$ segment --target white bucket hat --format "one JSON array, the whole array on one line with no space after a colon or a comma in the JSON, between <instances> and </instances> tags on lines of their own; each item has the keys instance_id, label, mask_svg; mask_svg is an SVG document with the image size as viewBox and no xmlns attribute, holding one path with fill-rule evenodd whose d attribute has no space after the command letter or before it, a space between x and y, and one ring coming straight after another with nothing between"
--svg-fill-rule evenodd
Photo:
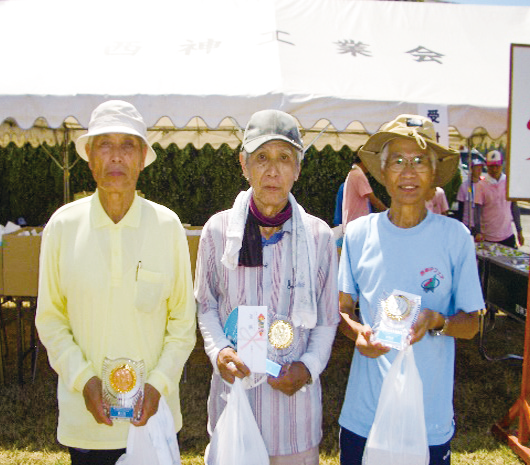
<instances>
[{"instance_id":1,"label":"white bucket hat","mask_svg":"<svg viewBox=\"0 0 530 465\"><path fill-rule=\"evenodd\" d=\"M156 158L156 154L147 140L147 129L142 117L135 107L131 104L127 102L119 100L110 100L101 104L92 112L87 133L79 137L75 143L76 149L81 158L88 162L88 158L85 147L89 137L111 133L118 133L129 134L137 136L144 140L148 148L145 161L145 166L151 164Z\"/></svg>"}]
</instances>

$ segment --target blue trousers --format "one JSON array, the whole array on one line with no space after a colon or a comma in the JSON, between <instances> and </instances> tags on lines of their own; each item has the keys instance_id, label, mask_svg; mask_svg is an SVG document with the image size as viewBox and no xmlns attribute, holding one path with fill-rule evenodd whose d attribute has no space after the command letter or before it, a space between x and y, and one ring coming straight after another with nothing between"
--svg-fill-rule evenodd
<instances>
[{"instance_id":1,"label":"blue trousers","mask_svg":"<svg viewBox=\"0 0 530 465\"><path fill-rule=\"evenodd\" d=\"M346 429L341 427L340 432L340 461L341 465L362 465L362 458L367 438L362 437ZM429 465L450 465L450 458L451 454L450 441L442 445L430 446L429 445L430 459Z\"/></svg>"}]
</instances>

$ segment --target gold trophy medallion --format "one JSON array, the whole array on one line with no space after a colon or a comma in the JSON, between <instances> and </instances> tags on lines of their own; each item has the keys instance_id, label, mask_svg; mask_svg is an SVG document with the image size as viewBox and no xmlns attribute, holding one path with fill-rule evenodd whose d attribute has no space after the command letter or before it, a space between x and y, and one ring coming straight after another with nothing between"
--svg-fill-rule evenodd
<instances>
[{"instance_id":1,"label":"gold trophy medallion","mask_svg":"<svg viewBox=\"0 0 530 465\"><path fill-rule=\"evenodd\" d=\"M294 338L294 332L292 327L290 323L284 320L279 319L275 321L270 325L268 335L270 344L278 349L285 349L289 347L292 343Z\"/></svg>"},{"instance_id":2,"label":"gold trophy medallion","mask_svg":"<svg viewBox=\"0 0 530 465\"><path fill-rule=\"evenodd\" d=\"M387 299L383 302L383 306L385 313L390 319L400 321L405 319L409 316L411 312L414 307L414 302L409 299L405 296L401 294L392 295Z\"/></svg>"},{"instance_id":3,"label":"gold trophy medallion","mask_svg":"<svg viewBox=\"0 0 530 465\"><path fill-rule=\"evenodd\" d=\"M115 391L119 393L126 393L131 391L135 387L136 383L136 373L134 369L128 364L122 364L113 369L109 377L110 384Z\"/></svg>"}]
</instances>

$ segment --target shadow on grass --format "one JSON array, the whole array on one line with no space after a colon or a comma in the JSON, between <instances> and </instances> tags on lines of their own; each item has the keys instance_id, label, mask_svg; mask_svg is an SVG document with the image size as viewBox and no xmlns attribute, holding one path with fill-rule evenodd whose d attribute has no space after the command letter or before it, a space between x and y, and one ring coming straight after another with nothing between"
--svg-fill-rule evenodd
<instances>
[{"instance_id":1,"label":"shadow on grass","mask_svg":"<svg viewBox=\"0 0 530 465\"><path fill-rule=\"evenodd\" d=\"M477 348L477 339L470 341L458 340L455 371L455 392L454 396L455 416L457 427L453 445L454 452L465 452L483 450L501 450L504 446L491 435L491 427L506 415L519 396L522 376L522 362L515 360L492 361L486 360L479 355ZM486 333L485 347L490 358L500 358L508 354L523 355L525 324L505 316L497 316L495 323L495 327Z\"/></svg>"}]
</instances>

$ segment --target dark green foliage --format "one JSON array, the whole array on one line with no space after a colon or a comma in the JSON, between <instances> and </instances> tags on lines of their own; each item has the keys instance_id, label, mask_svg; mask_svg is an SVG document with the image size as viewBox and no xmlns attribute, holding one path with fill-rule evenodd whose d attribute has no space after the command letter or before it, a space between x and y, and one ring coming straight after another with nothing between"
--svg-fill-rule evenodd
<instances>
[{"instance_id":1,"label":"dark green foliage","mask_svg":"<svg viewBox=\"0 0 530 465\"><path fill-rule=\"evenodd\" d=\"M53 212L63 204L64 192L64 174L51 157L64 165L63 146L49 146L45 145L34 148L28 144L19 149L15 144L10 144L4 148L0 147L0 224L4 224L9 220L14 221L21 217L25 218L28 224L34 226L44 224ZM68 162L71 167L70 174L70 184L71 192L88 191L94 190L95 185L86 162L80 160L76 154L73 142L68 148Z\"/></svg>"},{"instance_id":2,"label":"dark green foliage","mask_svg":"<svg viewBox=\"0 0 530 465\"><path fill-rule=\"evenodd\" d=\"M149 199L164 205L175 211L184 223L202 226L212 214L230 207L239 191L249 188L239 165L238 150L232 150L226 144L215 150L209 144L199 150L190 145L181 149L171 144L166 150L155 144L158 159L141 173L137 187ZM64 155L62 146L32 148L29 144L21 148L11 144L5 148L0 148L0 225L23 216L29 225L40 225L45 223L53 212L63 204L63 172L51 158L50 154L63 165ZM299 203L308 211L331 224L337 189L347 176L353 153L347 146L335 153L329 146L320 152L310 148L303 162L301 175L292 190ZM70 166L70 190L72 199L75 193L95 190L95 184L87 164L76 155L75 148L72 142L68 147L68 162Z\"/></svg>"},{"instance_id":3,"label":"dark green foliage","mask_svg":"<svg viewBox=\"0 0 530 465\"><path fill-rule=\"evenodd\" d=\"M336 153L329 145L319 152L312 147L308 150L302 163L300 176L292 191L299 204L309 213L322 219L331 225L332 223L336 196L339 186L345 179L350 168L353 153L348 147L344 147Z\"/></svg>"},{"instance_id":4,"label":"dark green foliage","mask_svg":"<svg viewBox=\"0 0 530 465\"><path fill-rule=\"evenodd\" d=\"M216 150L208 144L199 151L190 144L181 150L172 144L165 150L158 145L154 147L157 154L157 161L147 168L140 176L138 187L145 194L147 198L170 208L175 211L183 222L195 225L203 225L213 213L229 208L232 204L238 192L247 188L239 163L237 153L225 145Z\"/></svg>"},{"instance_id":5,"label":"dark green foliage","mask_svg":"<svg viewBox=\"0 0 530 465\"><path fill-rule=\"evenodd\" d=\"M450 209L454 201L455 203L458 192L460 186L462 182L461 172L458 169L451 181L443 187L448 203Z\"/></svg>"},{"instance_id":6,"label":"dark green foliage","mask_svg":"<svg viewBox=\"0 0 530 465\"><path fill-rule=\"evenodd\" d=\"M239 191L249 188L239 165L238 150L232 150L226 144L215 150L209 144L199 150L189 144L181 150L174 144L164 149L155 144L158 159L141 173L137 187L149 199L166 206L178 214L182 222L202 226L212 214L230 207ZM21 148L11 144L5 148L0 148L0 225L23 216L31 226L44 224L53 212L63 204L63 172L52 159L51 155L64 166L64 155L62 146L32 148L29 144ZM348 174L355 152L345 146L337 152L329 146L320 151L311 146L302 163L301 174L293 189L293 194L306 211L332 224L333 215L337 190ZM71 199L75 193L95 190L95 184L87 164L76 155L75 146L72 142L68 147L68 163L70 167L70 187ZM376 195L389 206L390 200L384 187L367 174ZM445 188L449 203L455 198L460 181L459 175Z\"/></svg>"}]
</instances>

